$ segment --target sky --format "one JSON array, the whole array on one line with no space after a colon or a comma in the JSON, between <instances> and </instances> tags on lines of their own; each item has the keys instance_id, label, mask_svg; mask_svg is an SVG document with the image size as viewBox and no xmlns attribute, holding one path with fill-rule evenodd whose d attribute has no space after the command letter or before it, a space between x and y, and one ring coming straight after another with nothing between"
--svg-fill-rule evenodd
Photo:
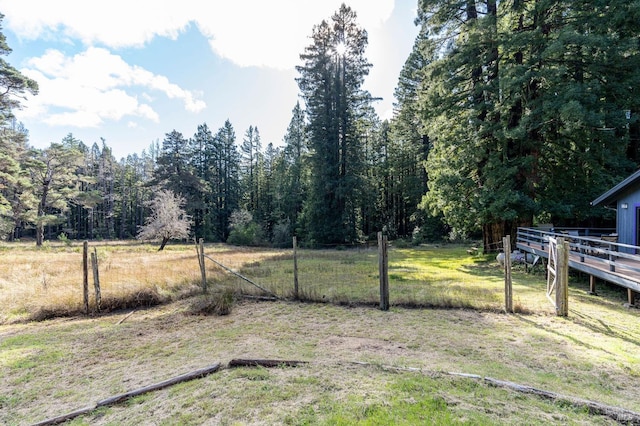
<instances>
[{"instance_id":1,"label":"sky","mask_svg":"<svg viewBox=\"0 0 640 426\"><path fill-rule=\"evenodd\" d=\"M175 129L188 139L196 133L198 125L205 123L215 133L229 118L239 144L249 126L258 127L263 145L281 146L295 105L300 99L295 66L303 64L299 56L310 43L313 27L337 12L343 0L183 0L179 1L157 0L0 0L0 12L5 15L1 28L13 52L4 59L39 84L39 95L26 97L16 115L29 131L29 143L42 149L70 134L88 145L105 140L117 159L142 151ZM414 23L417 0L349 0L346 4L356 11L359 23L368 33L370 41L365 55L373 66L362 87L381 99L373 105L382 119L392 116L395 89L400 71L411 50L418 31Z\"/></svg>"}]
</instances>

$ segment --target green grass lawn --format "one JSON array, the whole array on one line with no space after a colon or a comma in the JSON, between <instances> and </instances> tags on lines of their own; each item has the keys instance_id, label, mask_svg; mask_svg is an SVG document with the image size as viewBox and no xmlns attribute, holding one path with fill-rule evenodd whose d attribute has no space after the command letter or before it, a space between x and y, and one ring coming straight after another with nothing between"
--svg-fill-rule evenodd
<instances>
[{"instance_id":1,"label":"green grass lawn","mask_svg":"<svg viewBox=\"0 0 640 426\"><path fill-rule=\"evenodd\" d=\"M495 260L495 255L471 255L467 253L467 246L457 245L438 246L434 245L414 248L392 248L389 253L390 305L410 307L466 308L489 311L500 311L504 309L504 273ZM299 296L304 300L342 304L356 304L375 305L379 303L379 289L378 254L376 249L354 250L299 250L298 255ZM241 273L282 297L293 297L293 256L289 253L284 253L276 256L242 266ZM513 286L514 306L517 312L551 312L553 309L545 295L546 285L542 266L538 266L531 274L524 273L524 266L514 266ZM259 294L259 290L231 276L222 278L245 292Z\"/></svg>"}]
</instances>

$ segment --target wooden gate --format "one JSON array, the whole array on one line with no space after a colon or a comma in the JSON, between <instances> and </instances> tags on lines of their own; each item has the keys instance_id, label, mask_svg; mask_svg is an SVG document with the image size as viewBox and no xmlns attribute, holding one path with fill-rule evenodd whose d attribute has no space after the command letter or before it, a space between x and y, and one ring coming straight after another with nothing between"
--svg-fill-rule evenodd
<instances>
[{"instance_id":1,"label":"wooden gate","mask_svg":"<svg viewBox=\"0 0 640 426\"><path fill-rule=\"evenodd\" d=\"M554 237L549 237L548 240L549 245L548 248L549 253L547 269L547 288L546 293L547 297L552 303L555 307L555 300L551 297L555 290L557 279L556 267L557 263L557 239Z\"/></svg>"},{"instance_id":2,"label":"wooden gate","mask_svg":"<svg viewBox=\"0 0 640 426\"><path fill-rule=\"evenodd\" d=\"M565 241L562 237L557 238L549 237L549 257L547 269L547 297L555 307L558 316L568 316L568 274L569 243Z\"/></svg>"}]
</instances>

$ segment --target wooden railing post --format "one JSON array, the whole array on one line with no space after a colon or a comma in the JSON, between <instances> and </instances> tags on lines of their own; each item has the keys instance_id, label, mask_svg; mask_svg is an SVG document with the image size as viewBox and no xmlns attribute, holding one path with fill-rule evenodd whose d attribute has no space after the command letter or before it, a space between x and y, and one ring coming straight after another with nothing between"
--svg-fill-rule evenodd
<instances>
[{"instance_id":1,"label":"wooden railing post","mask_svg":"<svg viewBox=\"0 0 640 426\"><path fill-rule=\"evenodd\" d=\"M610 262L609 267L609 268L611 272L615 272L615 267L614 263L615 261L615 257L613 253L613 244L609 244L608 247L609 251L608 258Z\"/></svg>"}]
</instances>

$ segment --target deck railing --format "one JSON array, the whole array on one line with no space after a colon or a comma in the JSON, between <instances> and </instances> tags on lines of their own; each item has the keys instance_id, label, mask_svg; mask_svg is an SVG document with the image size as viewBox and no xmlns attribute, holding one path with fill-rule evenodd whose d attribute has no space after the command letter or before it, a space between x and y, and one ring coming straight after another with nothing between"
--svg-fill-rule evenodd
<instances>
[{"instance_id":1,"label":"deck railing","mask_svg":"<svg viewBox=\"0 0 640 426\"><path fill-rule=\"evenodd\" d=\"M590 262L600 264L608 264L610 272L623 272L624 270L640 274L640 254L640 247L609 240L605 232L599 233L592 229L583 236L577 228L558 229L553 231L539 228L526 228L522 227L518 229L516 247L547 257L549 237L557 238L561 237L568 241L571 249L570 258L570 264L577 262L583 263Z\"/></svg>"}]
</instances>

